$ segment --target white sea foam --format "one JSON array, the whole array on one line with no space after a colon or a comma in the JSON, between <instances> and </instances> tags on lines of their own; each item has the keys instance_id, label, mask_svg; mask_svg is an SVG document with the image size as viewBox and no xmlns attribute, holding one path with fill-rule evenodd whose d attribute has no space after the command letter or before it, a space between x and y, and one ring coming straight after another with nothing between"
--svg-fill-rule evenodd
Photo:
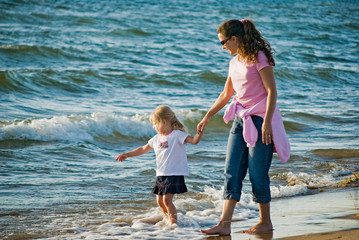
<instances>
[{"instance_id":1,"label":"white sea foam","mask_svg":"<svg viewBox=\"0 0 359 240\"><path fill-rule=\"evenodd\" d=\"M349 177L351 172L349 169L345 169L334 163L330 163L331 170L327 174L317 173L308 173L302 172L296 173L290 172L286 173L288 185L284 186L271 186L271 193L273 198L290 197L308 193L312 189L324 188L329 187L336 187L343 179L341 176L345 175L347 179L349 174Z\"/></svg>"},{"instance_id":2,"label":"white sea foam","mask_svg":"<svg viewBox=\"0 0 359 240\"><path fill-rule=\"evenodd\" d=\"M275 187L277 186L271 186L271 192L272 198L290 197L292 196L304 194L308 192L309 190L305 184L296 184L298 185L290 186L281 186Z\"/></svg>"},{"instance_id":3,"label":"white sea foam","mask_svg":"<svg viewBox=\"0 0 359 240\"><path fill-rule=\"evenodd\" d=\"M129 117L121 116L113 114L99 113L94 113L90 115L80 115L56 116L49 119L29 119L21 121L17 121L0 127L0 140L17 139L48 141L54 140L75 141L87 141L92 142L96 136L112 136L117 132L123 135L128 136L140 137L153 135L154 131L151 124L137 116Z\"/></svg>"},{"instance_id":4,"label":"white sea foam","mask_svg":"<svg viewBox=\"0 0 359 240\"><path fill-rule=\"evenodd\" d=\"M178 211L178 225L170 226L167 220L163 218L163 214L158 207L151 207L138 214L138 211L132 212L130 207L128 213L115 219L109 219L109 222L104 223L97 225L91 225L80 231L74 231L62 237L69 239L111 239L115 238L126 239L152 239L156 238L163 239L204 239L204 237L199 231L200 229L207 228L216 224L220 218L223 206L223 187L219 189L210 186L206 186L203 192L195 194L188 194L175 197L174 203ZM282 186L271 186L272 198L292 197L298 195L306 194L310 188L332 185L338 181L329 172L327 175L290 172L286 173L288 185ZM234 221L258 218L259 214L258 210L258 206L253 200L251 192L242 192L241 200L235 209L233 216ZM343 172L335 168L336 164L332 166L335 171ZM77 223L76 218L70 220ZM74 226L75 230L79 226Z\"/></svg>"},{"instance_id":5,"label":"white sea foam","mask_svg":"<svg viewBox=\"0 0 359 240\"><path fill-rule=\"evenodd\" d=\"M90 115L79 115L57 116L47 119L27 119L19 121L14 121L7 124L0 125L0 140L18 139L48 141L56 140L69 141L85 141L92 142L95 137L112 136L119 134L124 136L139 137L148 137L153 136L155 132L149 120L149 114L138 114L128 117L110 113L94 113ZM187 120L197 121L202 116L199 112L188 110L182 110L177 113L178 116L182 121Z\"/></svg>"},{"instance_id":6,"label":"white sea foam","mask_svg":"<svg viewBox=\"0 0 359 240\"><path fill-rule=\"evenodd\" d=\"M66 235L64 238L69 239L112 239L114 238L127 239L202 239L206 238L199 232L200 229L207 228L214 225L219 221L223 205L223 188L217 189L207 186L199 195L182 196L175 199L174 203L178 211L178 224L173 226L169 225L169 221L163 218L163 214L158 207L153 207L148 209L137 215L129 211L126 216L121 216L108 222ZM258 205L254 202L250 193L242 193L242 198L233 215L233 220L246 220L258 217Z\"/></svg>"}]
</instances>

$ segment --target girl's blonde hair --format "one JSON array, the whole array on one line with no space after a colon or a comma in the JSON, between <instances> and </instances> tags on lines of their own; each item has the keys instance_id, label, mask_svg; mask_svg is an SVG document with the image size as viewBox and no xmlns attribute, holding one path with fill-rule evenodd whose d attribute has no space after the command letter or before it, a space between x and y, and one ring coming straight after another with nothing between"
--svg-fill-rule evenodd
<instances>
[{"instance_id":1,"label":"girl's blonde hair","mask_svg":"<svg viewBox=\"0 0 359 240\"><path fill-rule=\"evenodd\" d=\"M153 124L157 123L160 123L164 121L166 121L170 122L172 130L180 130L184 132L185 132L184 126L183 125L178 119L175 114L171 109L170 107L163 105L159 106L151 113L150 120Z\"/></svg>"}]
</instances>

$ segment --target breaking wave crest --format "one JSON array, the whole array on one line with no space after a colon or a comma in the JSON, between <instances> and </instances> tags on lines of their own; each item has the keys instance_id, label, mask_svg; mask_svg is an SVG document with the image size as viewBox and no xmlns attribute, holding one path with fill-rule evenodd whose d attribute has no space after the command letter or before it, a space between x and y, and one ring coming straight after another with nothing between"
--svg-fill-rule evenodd
<instances>
[{"instance_id":1,"label":"breaking wave crest","mask_svg":"<svg viewBox=\"0 0 359 240\"><path fill-rule=\"evenodd\" d=\"M149 114L138 114L131 116L125 116L113 113L94 113L87 115L83 114L62 116L55 116L49 119L43 118L34 118L22 120L8 121L0 122L0 140L26 140L49 141L58 141L93 142L98 137L128 137L141 138L154 136L155 132L149 120ZM203 115L200 111L184 110L177 113L181 121L185 123L186 128L194 128Z\"/></svg>"}]
</instances>

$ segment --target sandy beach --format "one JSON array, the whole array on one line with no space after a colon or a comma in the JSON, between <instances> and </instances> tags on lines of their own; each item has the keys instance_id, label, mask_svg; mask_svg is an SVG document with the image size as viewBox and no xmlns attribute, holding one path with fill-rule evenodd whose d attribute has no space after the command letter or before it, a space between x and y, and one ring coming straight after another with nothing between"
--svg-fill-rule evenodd
<instances>
[{"instance_id":1,"label":"sandy beach","mask_svg":"<svg viewBox=\"0 0 359 240\"><path fill-rule=\"evenodd\" d=\"M311 234L299 236L284 238L283 239L289 240L293 240L312 239L320 240L337 239L346 239L350 240L359 239L359 229L355 229L353 230L347 230L331 232L325 233Z\"/></svg>"},{"instance_id":2,"label":"sandy beach","mask_svg":"<svg viewBox=\"0 0 359 240\"><path fill-rule=\"evenodd\" d=\"M357 188L349 188L347 189L338 189L313 195L306 195L301 197L282 199L279 200L275 199L272 202L272 219L274 226L274 231L271 233L265 233L260 235L252 234L244 234L240 232L246 230L257 222L258 218L234 222L231 236L224 237L212 236L206 239L240 240L249 239L253 240L260 239L264 240L279 239L297 240L306 239L349 239L347 240L359 239L359 192Z\"/></svg>"},{"instance_id":3,"label":"sandy beach","mask_svg":"<svg viewBox=\"0 0 359 240\"><path fill-rule=\"evenodd\" d=\"M280 239L285 240L306 240L310 239L321 240L330 240L334 239L349 240L354 240L359 239L359 229L351 229L353 230L348 230L329 232L313 234L309 234L298 236L288 237L284 238L280 238ZM273 238L272 234L264 234L260 236L248 236L245 238L239 238L242 239L258 239L267 240L276 239L274 238ZM221 240L225 240L236 239L238 238L233 238L230 236L226 236L222 237L210 237L206 239Z\"/></svg>"}]
</instances>

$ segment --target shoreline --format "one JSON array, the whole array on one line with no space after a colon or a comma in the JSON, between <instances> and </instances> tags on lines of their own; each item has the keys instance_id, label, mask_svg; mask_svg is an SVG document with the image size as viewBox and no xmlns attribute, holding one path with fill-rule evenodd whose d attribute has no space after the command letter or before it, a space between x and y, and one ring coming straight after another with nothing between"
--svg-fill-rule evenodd
<instances>
[{"instance_id":1,"label":"shoreline","mask_svg":"<svg viewBox=\"0 0 359 240\"><path fill-rule=\"evenodd\" d=\"M253 234L246 234L247 236L245 237L241 236L243 237L232 236L233 234L230 236L210 236L205 239L210 240L235 240L239 239L258 240L272 240L276 239L281 240L306 240L310 239L321 240L329 240L333 239L350 240L358 240L359 238L359 228L355 228L357 229L352 229L336 231L328 232L316 233L301 235L294 236L281 238L275 238L273 237L273 233ZM234 235L238 234L239 233L235 233Z\"/></svg>"},{"instance_id":2,"label":"shoreline","mask_svg":"<svg viewBox=\"0 0 359 240\"><path fill-rule=\"evenodd\" d=\"M322 240L335 239L350 240L354 240L359 239L359 228L355 229L344 230L331 232L311 234L297 236L282 238L280 239L284 240L300 240L311 239Z\"/></svg>"},{"instance_id":3,"label":"shoreline","mask_svg":"<svg viewBox=\"0 0 359 240\"><path fill-rule=\"evenodd\" d=\"M231 236L223 237L209 237L206 239L219 239L228 240L226 239L241 240L247 239L256 240L270 240L274 239L291 240L314 239L322 240L335 239L359 239L359 189L355 188L335 189L327 192L323 192L312 195L307 195L281 199L274 199L271 203L271 216L275 231L261 234L245 234L240 232L249 228L257 223L258 217L244 221L232 222L232 232Z\"/></svg>"}]
</instances>

